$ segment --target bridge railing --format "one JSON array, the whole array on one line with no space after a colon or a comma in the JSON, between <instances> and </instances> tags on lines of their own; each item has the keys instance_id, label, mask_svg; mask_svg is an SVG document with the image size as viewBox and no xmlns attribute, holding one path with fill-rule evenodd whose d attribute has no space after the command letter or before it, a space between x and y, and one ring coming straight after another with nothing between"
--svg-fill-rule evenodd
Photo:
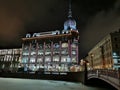
<instances>
[{"instance_id":1,"label":"bridge railing","mask_svg":"<svg viewBox=\"0 0 120 90\"><path fill-rule=\"evenodd\" d=\"M117 89L120 90L120 70L115 70L101 69L94 69L96 70L92 70L88 71L87 77L88 79L93 78L98 78L103 80L107 82Z\"/></svg>"},{"instance_id":2,"label":"bridge railing","mask_svg":"<svg viewBox=\"0 0 120 90\"><path fill-rule=\"evenodd\" d=\"M94 70L89 70L88 72L88 76L90 74L103 75L115 78L120 79L120 70L114 70L102 69L96 69Z\"/></svg>"}]
</instances>

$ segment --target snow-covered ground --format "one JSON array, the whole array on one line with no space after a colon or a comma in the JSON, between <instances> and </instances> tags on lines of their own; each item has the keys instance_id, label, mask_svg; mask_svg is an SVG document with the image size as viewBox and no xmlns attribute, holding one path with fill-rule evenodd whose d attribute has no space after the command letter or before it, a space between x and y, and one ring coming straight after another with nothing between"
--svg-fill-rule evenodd
<instances>
[{"instance_id":1,"label":"snow-covered ground","mask_svg":"<svg viewBox=\"0 0 120 90\"><path fill-rule=\"evenodd\" d=\"M5 78L0 78L0 90L108 90L106 89L94 87L89 87L84 85L80 83L69 82L61 81L45 80L35 80L25 79L21 79Z\"/></svg>"}]
</instances>

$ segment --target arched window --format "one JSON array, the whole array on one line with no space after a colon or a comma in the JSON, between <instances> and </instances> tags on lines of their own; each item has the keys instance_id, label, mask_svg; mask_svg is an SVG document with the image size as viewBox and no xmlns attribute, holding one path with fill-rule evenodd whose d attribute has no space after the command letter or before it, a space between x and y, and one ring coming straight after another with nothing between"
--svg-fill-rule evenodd
<instances>
[{"instance_id":1,"label":"arched window","mask_svg":"<svg viewBox=\"0 0 120 90\"><path fill-rule=\"evenodd\" d=\"M37 33L34 33L32 37L36 37L37 35Z\"/></svg>"},{"instance_id":2,"label":"arched window","mask_svg":"<svg viewBox=\"0 0 120 90\"><path fill-rule=\"evenodd\" d=\"M30 38L32 36L30 34L26 34L26 38Z\"/></svg>"},{"instance_id":3,"label":"arched window","mask_svg":"<svg viewBox=\"0 0 120 90\"><path fill-rule=\"evenodd\" d=\"M59 48L60 47L59 43L54 43L54 47L53 45L54 48Z\"/></svg>"}]
</instances>

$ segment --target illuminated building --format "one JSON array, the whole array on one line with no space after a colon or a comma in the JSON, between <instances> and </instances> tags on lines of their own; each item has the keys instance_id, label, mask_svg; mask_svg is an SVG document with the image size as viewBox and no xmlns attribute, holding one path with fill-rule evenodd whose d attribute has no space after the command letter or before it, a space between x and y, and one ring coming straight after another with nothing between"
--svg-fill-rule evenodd
<instances>
[{"instance_id":1,"label":"illuminated building","mask_svg":"<svg viewBox=\"0 0 120 90\"><path fill-rule=\"evenodd\" d=\"M75 65L73 64L78 64L78 45L79 33L77 29L76 28L76 22L72 17L71 4L69 4L69 12L67 21L65 21L64 26L64 30L58 31L60 30L46 32L36 33L32 34L34 35L28 34L26 34L26 38L22 38L23 43L22 44L22 65L26 71L29 69L33 71L35 71L39 69L40 68L44 68L45 71L69 71L70 66Z\"/></svg>"},{"instance_id":2,"label":"illuminated building","mask_svg":"<svg viewBox=\"0 0 120 90\"><path fill-rule=\"evenodd\" d=\"M90 64L90 68L97 69L116 69L120 68L120 30L112 33L111 33L108 35L102 40L92 49L90 50L87 57L86 57L88 60Z\"/></svg>"},{"instance_id":3,"label":"illuminated building","mask_svg":"<svg viewBox=\"0 0 120 90\"><path fill-rule=\"evenodd\" d=\"M21 59L21 49L1 49L0 52L0 70L9 71L17 71L17 69Z\"/></svg>"}]
</instances>

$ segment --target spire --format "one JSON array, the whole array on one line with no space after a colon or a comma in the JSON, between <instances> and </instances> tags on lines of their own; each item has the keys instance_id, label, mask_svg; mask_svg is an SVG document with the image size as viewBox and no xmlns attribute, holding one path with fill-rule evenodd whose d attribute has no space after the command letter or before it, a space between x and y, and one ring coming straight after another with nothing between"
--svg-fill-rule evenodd
<instances>
[{"instance_id":1,"label":"spire","mask_svg":"<svg viewBox=\"0 0 120 90\"><path fill-rule=\"evenodd\" d=\"M69 9L68 14L68 18L64 23L64 30L76 30L76 22L72 17L71 2L71 0L67 0L69 1L69 7L68 11Z\"/></svg>"},{"instance_id":2,"label":"spire","mask_svg":"<svg viewBox=\"0 0 120 90\"><path fill-rule=\"evenodd\" d=\"M68 18L72 17L72 13L71 6L71 0L69 0L69 7Z\"/></svg>"}]
</instances>

